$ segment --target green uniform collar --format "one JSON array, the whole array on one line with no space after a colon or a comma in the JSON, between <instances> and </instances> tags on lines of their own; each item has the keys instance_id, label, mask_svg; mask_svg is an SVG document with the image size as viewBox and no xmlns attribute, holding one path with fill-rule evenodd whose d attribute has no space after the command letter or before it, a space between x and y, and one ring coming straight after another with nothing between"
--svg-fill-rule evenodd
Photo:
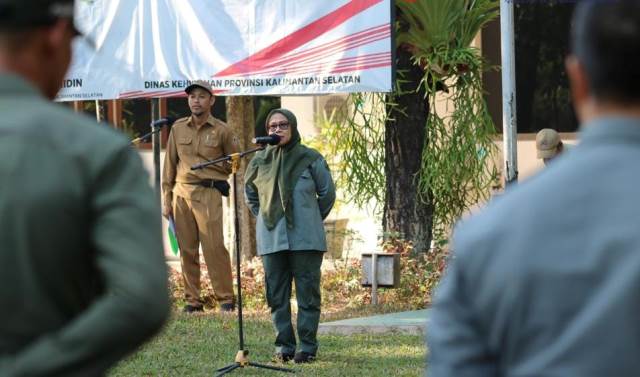
<instances>
[{"instance_id":1,"label":"green uniform collar","mask_svg":"<svg viewBox=\"0 0 640 377\"><path fill-rule=\"evenodd\" d=\"M0 96L8 96L6 95L15 96L41 96L40 92L36 88L35 86L20 76L14 74L8 73L0 73Z\"/></svg>"}]
</instances>

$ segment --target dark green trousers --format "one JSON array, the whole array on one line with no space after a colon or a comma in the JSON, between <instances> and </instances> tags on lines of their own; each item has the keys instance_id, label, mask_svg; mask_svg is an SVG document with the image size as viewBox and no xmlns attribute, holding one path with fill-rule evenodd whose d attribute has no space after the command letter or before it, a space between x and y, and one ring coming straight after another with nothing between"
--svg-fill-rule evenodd
<instances>
[{"instance_id":1,"label":"dark green trousers","mask_svg":"<svg viewBox=\"0 0 640 377\"><path fill-rule=\"evenodd\" d=\"M297 322L297 332L301 351L315 355L318 347L317 334L320 315L321 298L320 287L321 266L324 252L315 251L282 251L276 253L263 255L262 259L265 271L266 295L267 302L271 310L273 324L276 330L276 352L292 354L296 352L296 338L291 319L291 310L290 301L293 281L295 284L298 307Z\"/></svg>"}]
</instances>

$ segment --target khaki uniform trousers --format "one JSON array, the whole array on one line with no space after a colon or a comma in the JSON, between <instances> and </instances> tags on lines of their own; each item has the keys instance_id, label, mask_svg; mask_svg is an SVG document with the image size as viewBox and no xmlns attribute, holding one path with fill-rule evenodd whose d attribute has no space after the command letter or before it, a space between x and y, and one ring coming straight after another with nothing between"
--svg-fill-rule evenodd
<instances>
[{"instance_id":1,"label":"khaki uniform trousers","mask_svg":"<svg viewBox=\"0 0 640 377\"><path fill-rule=\"evenodd\" d=\"M224 245L222 221L222 205L221 194L217 189L205 188L199 201L190 200L179 196L174 197L173 210L177 236L180 252L183 279L185 288L185 297L187 304L195 306L203 305L200 295L200 281L199 244L201 246L215 298L219 304L234 303L230 255Z\"/></svg>"}]
</instances>

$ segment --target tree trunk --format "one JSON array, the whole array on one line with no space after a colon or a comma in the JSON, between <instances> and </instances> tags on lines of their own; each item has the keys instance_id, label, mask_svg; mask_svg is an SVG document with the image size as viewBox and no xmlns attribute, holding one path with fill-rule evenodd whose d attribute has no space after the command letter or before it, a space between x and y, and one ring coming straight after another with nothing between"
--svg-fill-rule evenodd
<instances>
[{"instance_id":1,"label":"tree trunk","mask_svg":"<svg viewBox=\"0 0 640 377\"><path fill-rule=\"evenodd\" d=\"M429 249L432 236L432 224L433 208L432 204L423 202L418 193L416 180L421 168L421 158L426 136L426 121L429 110L429 106L423 89L416 91L417 86L423 76L423 71L418 67L412 64L410 60L411 54L401 47L397 51L396 60L400 93L407 93L393 97L398 107L389 106L387 110L390 116L385 126L385 156L386 196L383 217L383 228L385 232L399 232L404 239L413 241L415 252L423 252Z\"/></svg>"},{"instance_id":2,"label":"tree trunk","mask_svg":"<svg viewBox=\"0 0 640 377\"><path fill-rule=\"evenodd\" d=\"M226 98L226 103L227 123L234 131L239 141L239 150L244 151L253 147L251 140L254 136L254 109L253 98L249 96L232 96ZM237 189L239 230L241 255L243 260L247 260L256 256L256 242L255 219L244 202L244 174L251 155L244 158L237 173Z\"/></svg>"}]
</instances>

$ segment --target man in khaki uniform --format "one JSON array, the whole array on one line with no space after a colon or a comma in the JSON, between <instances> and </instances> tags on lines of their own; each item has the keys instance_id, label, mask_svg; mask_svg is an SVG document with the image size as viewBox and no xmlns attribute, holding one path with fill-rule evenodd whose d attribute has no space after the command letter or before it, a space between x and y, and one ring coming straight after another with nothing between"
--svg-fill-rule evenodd
<instances>
[{"instance_id":1,"label":"man in khaki uniform","mask_svg":"<svg viewBox=\"0 0 640 377\"><path fill-rule=\"evenodd\" d=\"M186 303L184 311L189 313L203 310L200 294L200 280L199 247L201 245L216 300L220 303L222 311L234 311L234 302L230 257L224 245L222 226L222 195L228 196L229 188L227 180L231 170L230 165L225 162L208 166L198 170L191 170L191 166L238 152L237 140L228 126L211 115L211 108L215 101L210 85L205 81L198 80L185 89L192 116L176 120L169 136L164 163L163 176L163 215L168 218L173 217L175 221L177 238L179 244Z\"/></svg>"}]
</instances>

